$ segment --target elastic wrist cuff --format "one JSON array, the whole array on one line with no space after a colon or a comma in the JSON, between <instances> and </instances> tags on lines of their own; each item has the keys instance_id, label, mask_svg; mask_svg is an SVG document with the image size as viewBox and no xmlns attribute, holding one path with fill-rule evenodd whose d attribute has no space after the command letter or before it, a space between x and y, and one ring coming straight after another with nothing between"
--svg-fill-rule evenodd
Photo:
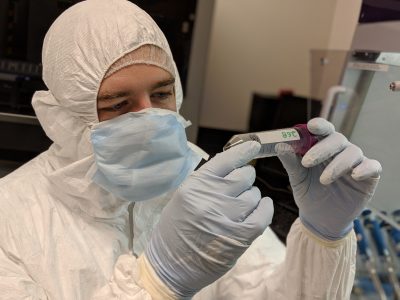
<instances>
[{"instance_id":1,"label":"elastic wrist cuff","mask_svg":"<svg viewBox=\"0 0 400 300\"><path fill-rule=\"evenodd\" d=\"M302 230L306 235L320 244L326 247L333 248L335 248L344 244L346 240L347 239L351 236L353 231L352 230L342 238L338 240L333 241L331 240L325 239L314 233L306 227L300 218L300 221L302 229Z\"/></svg>"},{"instance_id":2,"label":"elastic wrist cuff","mask_svg":"<svg viewBox=\"0 0 400 300\"><path fill-rule=\"evenodd\" d=\"M157 300L161 299L168 300L172 300L179 299L159 278L144 254L142 254L138 259L138 264L140 276L139 283L151 296L153 300Z\"/></svg>"}]
</instances>

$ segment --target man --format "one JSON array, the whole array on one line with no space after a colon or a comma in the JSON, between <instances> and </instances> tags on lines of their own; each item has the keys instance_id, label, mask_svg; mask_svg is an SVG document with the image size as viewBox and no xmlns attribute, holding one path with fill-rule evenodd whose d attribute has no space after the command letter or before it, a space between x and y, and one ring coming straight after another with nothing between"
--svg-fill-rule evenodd
<instances>
[{"instance_id":1,"label":"man","mask_svg":"<svg viewBox=\"0 0 400 300\"><path fill-rule=\"evenodd\" d=\"M183 98L178 74L165 37L148 15L130 2L122 0L87 0L67 10L54 22L46 36L43 49L43 77L49 91L36 92L32 104L46 133L54 142L50 149L3 179L0 184L0 291L2 299L188 299L343 299L349 297L354 276L355 238L352 232L352 222L372 196L378 181L381 168L378 162L365 158L360 149L336 132L331 124L321 119L310 120L308 130L322 138L302 159L285 144L277 146L279 157L288 172L300 214L289 235L286 255L270 230L263 231L272 220L273 208L271 198L261 198L259 190L254 186L255 170L247 164L261 150L257 142L245 143L218 155L192 173L201 158L201 151L187 143L183 128L188 124L177 112Z\"/></svg>"}]
</instances>

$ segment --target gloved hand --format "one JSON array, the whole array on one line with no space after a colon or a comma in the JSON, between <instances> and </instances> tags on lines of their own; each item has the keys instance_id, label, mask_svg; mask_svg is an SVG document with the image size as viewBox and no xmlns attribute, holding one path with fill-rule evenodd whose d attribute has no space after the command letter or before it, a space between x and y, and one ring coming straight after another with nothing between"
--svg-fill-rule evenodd
<instances>
[{"instance_id":1,"label":"gloved hand","mask_svg":"<svg viewBox=\"0 0 400 300\"><path fill-rule=\"evenodd\" d=\"M322 118L316 118L309 121L307 125L310 132L323 138L306 153L303 158L295 154L290 146L283 143L276 145L277 154L288 174L296 203L299 208L300 219L307 228L322 238L330 240L337 240L344 237L352 228L354 219L360 214L367 203L372 197L378 183L382 165L377 161L366 158L360 148L349 142L346 137L335 131L334 125Z\"/></svg>"},{"instance_id":2,"label":"gloved hand","mask_svg":"<svg viewBox=\"0 0 400 300\"><path fill-rule=\"evenodd\" d=\"M252 186L255 179L255 171L253 167L245 164L258 154L261 146L256 142L246 142L217 155L190 176L181 186L174 195L163 211L159 223L154 230L145 254L148 260L160 279L180 297L185 298L193 295L202 288L216 280L228 271L256 237L260 235L271 222L273 214L273 204L270 198L262 198L259 189Z\"/></svg>"}]
</instances>

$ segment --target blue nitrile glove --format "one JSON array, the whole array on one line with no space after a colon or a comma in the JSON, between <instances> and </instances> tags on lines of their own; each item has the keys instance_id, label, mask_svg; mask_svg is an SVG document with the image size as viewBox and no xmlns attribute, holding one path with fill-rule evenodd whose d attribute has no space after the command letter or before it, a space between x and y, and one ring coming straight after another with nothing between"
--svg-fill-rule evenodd
<instances>
[{"instance_id":1,"label":"blue nitrile glove","mask_svg":"<svg viewBox=\"0 0 400 300\"><path fill-rule=\"evenodd\" d=\"M323 238L330 240L337 240L343 238L353 228L353 220L360 214L367 203L372 197L378 183L381 166L378 161L369 159L364 156L360 148L349 142L346 137L335 131L334 125L322 118L316 118L309 121L307 125L310 132L322 138L319 142L310 149L302 158L293 153L293 149L288 144L277 144L276 149L279 157L288 174L296 203L299 208L300 219L305 226L314 233Z\"/></svg>"},{"instance_id":2,"label":"blue nitrile glove","mask_svg":"<svg viewBox=\"0 0 400 300\"><path fill-rule=\"evenodd\" d=\"M145 254L148 260L160 279L181 298L190 297L202 288L216 280L232 268L236 261L249 246L255 238L259 236L271 222L273 214L273 204L270 198L261 198L261 194L258 188L252 186L255 179L255 171L253 167L246 164L257 155L260 149L260 144L256 142L246 142L217 155L191 175L187 179L177 191L163 211L160 220L153 233Z\"/></svg>"}]
</instances>

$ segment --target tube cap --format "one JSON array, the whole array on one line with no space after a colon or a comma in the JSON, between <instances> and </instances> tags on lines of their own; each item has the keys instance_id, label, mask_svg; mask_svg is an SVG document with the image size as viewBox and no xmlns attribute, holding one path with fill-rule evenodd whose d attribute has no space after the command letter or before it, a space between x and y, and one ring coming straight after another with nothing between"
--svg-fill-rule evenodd
<instances>
[{"instance_id":1,"label":"tube cap","mask_svg":"<svg viewBox=\"0 0 400 300\"><path fill-rule=\"evenodd\" d=\"M299 124L294 126L294 127L299 133L301 139L301 143L297 144L299 145L295 147L295 152L303 156L310 148L318 142L318 140L316 136L310 133L308 129L306 124Z\"/></svg>"}]
</instances>

